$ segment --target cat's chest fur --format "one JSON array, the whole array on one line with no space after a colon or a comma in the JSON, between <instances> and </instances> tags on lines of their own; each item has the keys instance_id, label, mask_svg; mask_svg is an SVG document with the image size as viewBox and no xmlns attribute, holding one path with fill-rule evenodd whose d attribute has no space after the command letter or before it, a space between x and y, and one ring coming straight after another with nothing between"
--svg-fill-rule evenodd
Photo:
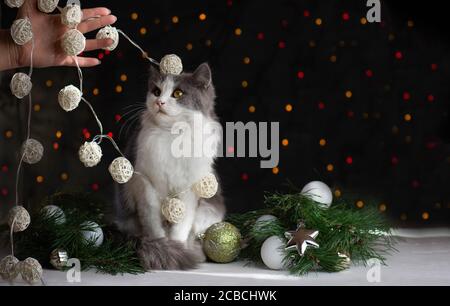
<instances>
[{"instance_id":1,"label":"cat's chest fur","mask_svg":"<svg viewBox=\"0 0 450 306\"><path fill-rule=\"evenodd\" d=\"M192 135L173 135L170 131L156 127L147 127L140 131L137 141L136 170L148 177L161 196L166 196L170 193L175 193L183 191L189 188L194 183L198 181L213 170L213 158L209 157L178 157L173 154L172 149L172 145L175 139L181 137L187 138L188 137L192 139ZM195 143L191 140L191 144Z\"/></svg>"}]
</instances>

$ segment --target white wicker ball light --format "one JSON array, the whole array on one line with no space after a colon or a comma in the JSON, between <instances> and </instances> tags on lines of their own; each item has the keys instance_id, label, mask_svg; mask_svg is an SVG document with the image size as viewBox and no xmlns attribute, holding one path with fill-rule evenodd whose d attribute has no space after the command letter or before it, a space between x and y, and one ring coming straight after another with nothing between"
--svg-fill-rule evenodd
<instances>
[{"instance_id":1,"label":"white wicker ball light","mask_svg":"<svg viewBox=\"0 0 450 306\"><path fill-rule=\"evenodd\" d=\"M218 188L218 182L215 175L211 173L210 173L192 186L192 189L194 192L198 197L208 199L214 197L214 196L217 192Z\"/></svg>"},{"instance_id":2,"label":"white wicker ball light","mask_svg":"<svg viewBox=\"0 0 450 306\"><path fill-rule=\"evenodd\" d=\"M32 83L30 78L29 75L19 72L15 73L10 83L10 87L12 94L18 98L19 99L21 99L28 95L31 91L32 87Z\"/></svg>"},{"instance_id":3,"label":"white wicker ball light","mask_svg":"<svg viewBox=\"0 0 450 306\"><path fill-rule=\"evenodd\" d=\"M67 55L71 56L75 56L80 54L85 49L86 43L86 39L84 35L79 31L75 29L71 29L64 34L62 38L61 44L62 48Z\"/></svg>"},{"instance_id":4,"label":"white wicker ball light","mask_svg":"<svg viewBox=\"0 0 450 306\"><path fill-rule=\"evenodd\" d=\"M8 217L8 225L9 225L11 229L12 227L14 232L21 232L27 229L31 221L31 220L30 216L28 212L24 207L20 206L14 206L10 211Z\"/></svg>"},{"instance_id":5,"label":"white wicker ball light","mask_svg":"<svg viewBox=\"0 0 450 306\"><path fill-rule=\"evenodd\" d=\"M5 4L9 7L12 8L20 8L23 4L25 0L5 0Z\"/></svg>"},{"instance_id":6,"label":"white wicker ball light","mask_svg":"<svg viewBox=\"0 0 450 306\"><path fill-rule=\"evenodd\" d=\"M61 20L63 24L70 28L76 28L79 23L81 23L83 14L80 6L75 4L70 4L63 8L63 9L61 13Z\"/></svg>"},{"instance_id":7,"label":"white wicker ball light","mask_svg":"<svg viewBox=\"0 0 450 306\"><path fill-rule=\"evenodd\" d=\"M14 280L18 275L19 274L19 270L17 268L17 264L20 262L17 258L12 255L9 255L5 257L0 261L0 277L5 280L10 281Z\"/></svg>"},{"instance_id":8,"label":"white wicker ball light","mask_svg":"<svg viewBox=\"0 0 450 306\"><path fill-rule=\"evenodd\" d=\"M59 94L58 95L58 101L61 107L67 112L69 112L77 108L81 100L82 94L80 90L76 87L72 85L69 85L60 90Z\"/></svg>"},{"instance_id":9,"label":"white wicker ball light","mask_svg":"<svg viewBox=\"0 0 450 306\"><path fill-rule=\"evenodd\" d=\"M28 139L23 143L22 148L23 161L26 163L31 164L35 164L39 162L42 158L44 153L44 148L42 144L38 141L34 139Z\"/></svg>"},{"instance_id":10,"label":"white wicker ball light","mask_svg":"<svg viewBox=\"0 0 450 306\"><path fill-rule=\"evenodd\" d=\"M186 208L184 202L183 202L177 198L166 198L162 204L161 209L162 214L166 219L168 221L173 224L177 224L183 220L185 215Z\"/></svg>"},{"instance_id":11,"label":"white wicker ball light","mask_svg":"<svg viewBox=\"0 0 450 306\"><path fill-rule=\"evenodd\" d=\"M128 182L132 177L134 172L134 169L130 161L123 157L118 157L113 161L109 167L109 171L114 181L115 181L120 184L124 184Z\"/></svg>"},{"instance_id":12,"label":"white wicker ball light","mask_svg":"<svg viewBox=\"0 0 450 306\"><path fill-rule=\"evenodd\" d=\"M119 34L116 28L111 26L107 26L103 28L99 30L99 31L96 35L96 39L110 39L114 42L111 46L103 48L105 50L113 51L118 45L119 41Z\"/></svg>"},{"instance_id":13,"label":"white wicker ball light","mask_svg":"<svg viewBox=\"0 0 450 306\"><path fill-rule=\"evenodd\" d=\"M177 55L173 54L170 54L163 57L160 63L160 72L164 74L179 75L182 73L183 69L182 61L181 60Z\"/></svg>"},{"instance_id":14,"label":"white wicker ball light","mask_svg":"<svg viewBox=\"0 0 450 306\"><path fill-rule=\"evenodd\" d=\"M84 164L85 167L93 167L97 165L98 165L101 160L102 156L102 150L100 146L95 142L91 142L86 142L80 147L79 152L78 151L80 161Z\"/></svg>"},{"instance_id":15,"label":"white wicker ball light","mask_svg":"<svg viewBox=\"0 0 450 306\"><path fill-rule=\"evenodd\" d=\"M18 264L19 270L23 280L30 284L34 284L40 281L42 277L43 273L43 271L42 267L36 259L29 257L28 258Z\"/></svg>"},{"instance_id":16,"label":"white wicker ball light","mask_svg":"<svg viewBox=\"0 0 450 306\"><path fill-rule=\"evenodd\" d=\"M32 25L30 21L27 17L19 19L18 19L13 22L10 32L11 32L11 36L14 41L17 45L23 45L27 43L33 38Z\"/></svg>"},{"instance_id":17,"label":"white wicker ball light","mask_svg":"<svg viewBox=\"0 0 450 306\"><path fill-rule=\"evenodd\" d=\"M58 4L59 0L38 0L38 9L42 12L46 13L50 13L54 11L56 8Z\"/></svg>"}]
</instances>

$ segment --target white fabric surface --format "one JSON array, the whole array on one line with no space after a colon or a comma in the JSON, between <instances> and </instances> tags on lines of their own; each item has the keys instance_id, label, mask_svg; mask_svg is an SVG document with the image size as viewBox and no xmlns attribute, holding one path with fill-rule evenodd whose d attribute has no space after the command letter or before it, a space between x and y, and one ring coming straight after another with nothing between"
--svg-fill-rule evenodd
<instances>
[{"instance_id":1,"label":"white fabric surface","mask_svg":"<svg viewBox=\"0 0 450 306\"><path fill-rule=\"evenodd\" d=\"M442 229L438 232L416 231L412 230L395 233L414 238L399 238L396 247L398 251L389 256L387 260L387 266L381 266L380 283L371 283L367 281L367 274L370 269L363 266L353 266L348 270L338 273L312 273L304 277L293 276L284 271L272 271L263 267L247 266L242 261L229 264L216 264L210 263L202 264L198 269L190 271L161 271L148 273L141 275L126 275L112 276L95 273L94 271L82 272L81 277L81 283L72 284L67 282L65 273L51 270L44 270L44 280L47 285L80 285L84 286L97 285L108 285L121 286L126 285L139 286L143 285L202 286L293 286L318 285L450 285L450 229ZM11 285L24 285L23 281L19 280ZM10 284L0 281L0 285L8 285Z\"/></svg>"}]
</instances>

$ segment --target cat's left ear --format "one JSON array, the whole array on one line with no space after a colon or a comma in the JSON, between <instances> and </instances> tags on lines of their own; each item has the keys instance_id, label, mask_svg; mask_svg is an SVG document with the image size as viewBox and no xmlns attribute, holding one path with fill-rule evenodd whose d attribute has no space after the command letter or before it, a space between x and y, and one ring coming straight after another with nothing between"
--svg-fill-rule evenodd
<instances>
[{"instance_id":1,"label":"cat's left ear","mask_svg":"<svg viewBox=\"0 0 450 306\"><path fill-rule=\"evenodd\" d=\"M207 63L203 63L197 68L193 74L193 78L203 87L206 89L211 86L212 82L212 73L210 68L208 64Z\"/></svg>"}]
</instances>

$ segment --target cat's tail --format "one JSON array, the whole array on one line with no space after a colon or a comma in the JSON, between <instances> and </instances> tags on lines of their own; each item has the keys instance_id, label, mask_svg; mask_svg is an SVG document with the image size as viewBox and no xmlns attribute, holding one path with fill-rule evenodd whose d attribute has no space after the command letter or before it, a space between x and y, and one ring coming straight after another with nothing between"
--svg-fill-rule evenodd
<instances>
[{"instance_id":1,"label":"cat's tail","mask_svg":"<svg viewBox=\"0 0 450 306\"><path fill-rule=\"evenodd\" d=\"M202 261L202 255L193 249L187 249L181 242L170 240L166 238L156 239L142 238L138 250L138 255L140 258L142 264L146 270L185 270L195 268L198 263Z\"/></svg>"}]
</instances>

